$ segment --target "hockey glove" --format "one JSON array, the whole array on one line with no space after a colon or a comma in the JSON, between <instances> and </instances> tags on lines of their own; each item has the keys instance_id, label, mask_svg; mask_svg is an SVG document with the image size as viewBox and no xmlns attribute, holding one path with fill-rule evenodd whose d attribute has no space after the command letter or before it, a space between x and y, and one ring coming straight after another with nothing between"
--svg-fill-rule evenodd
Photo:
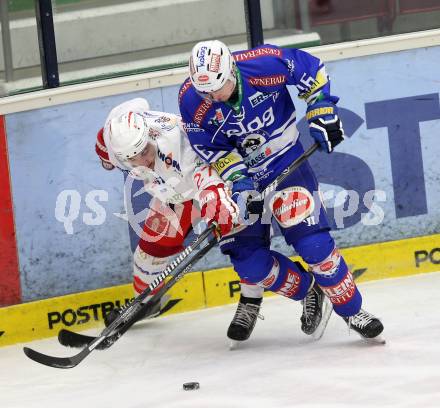
<instances>
[{"instance_id":1,"label":"hockey glove","mask_svg":"<svg viewBox=\"0 0 440 408\"><path fill-rule=\"evenodd\" d=\"M254 184L252 180L248 177L244 177L240 179L233 183L232 188L232 198L239 208L240 214L244 220L248 220L251 213L252 214L260 214L263 212L264 202L260 199L260 195L255 190Z\"/></svg>"},{"instance_id":2,"label":"hockey glove","mask_svg":"<svg viewBox=\"0 0 440 408\"><path fill-rule=\"evenodd\" d=\"M338 116L338 111L336 105L330 101L322 100L308 107L306 115L309 125L310 135L319 143L321 148L329 153L331 153L338 144L343 141L345 137L341 122ZM337 101L336 97L330 97L334 100Z\"/></svg>"},{"instance_id":3,"label":"hockey glove","mask_svg":"<svg viewBox=\"0 0 440 408\"><path fill-rule=\"evenodd\" d=\"M220 184L207 187L207 188L199 193L199 201L201 209L201 217L209 224L216 223L219 233L223 236L229 233L238 221L239 209L235 202L231 198L225 188L224 184L220 182Z\"/></svg>"}]
</instances>

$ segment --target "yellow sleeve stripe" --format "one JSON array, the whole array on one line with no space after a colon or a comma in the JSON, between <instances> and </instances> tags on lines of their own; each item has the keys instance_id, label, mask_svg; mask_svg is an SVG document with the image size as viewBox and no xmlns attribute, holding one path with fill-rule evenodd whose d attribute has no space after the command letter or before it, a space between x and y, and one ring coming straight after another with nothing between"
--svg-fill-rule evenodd
<instances>
[{"instance_id":1,"label":"yellow sleeve stripe","mask_svg":"<svg viewBox=\"0 0 440 408\"><path fill-rule=\"evenodd\" d=\"M303 99L308 100L311 95L315 93L324 86L328 83L328 78L326 73L325 68L321 68L317 73L312 85L310 87L306 92L299 94L299 98Z\"/></svg>"}]
</instances>

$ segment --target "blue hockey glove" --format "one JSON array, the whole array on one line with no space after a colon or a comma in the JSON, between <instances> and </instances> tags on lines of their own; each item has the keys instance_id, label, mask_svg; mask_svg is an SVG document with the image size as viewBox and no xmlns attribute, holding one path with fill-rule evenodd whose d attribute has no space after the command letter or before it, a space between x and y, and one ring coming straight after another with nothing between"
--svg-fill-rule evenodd
<instances>
[{"instance_id":1,"label":"blue hockey glove","mask_svg":"<svg viewBox=\"0 0 440 408\"><path fill-rule=\"evenodd\" d=\"M251 178L247 177L243 177L233 183L232 188L232 198L239 208L240 214L246 221L249 217L250 213L255 214L262 214L263 202L258 200L259 194L255 190L254 184ZM261 210L257 210L260 208L261 206Z\"/></svg>"},{"instance_id":2,"label":"blue hockey glove","mask_svg":"<svg viewBox=\"0 0 440 408\"><path fill-rule=\"evenodd\" d=\"M333 102L326 100L321 100L308 107L306 115L309 125L309 130L312 137L319 143L321 148L329 153L331 153L338 144L343 141L345 137L341 122L338 116L338 111L336 106ZM329 97L335 101L337 101L337 97Z\"/></svg>"}]
</instances>

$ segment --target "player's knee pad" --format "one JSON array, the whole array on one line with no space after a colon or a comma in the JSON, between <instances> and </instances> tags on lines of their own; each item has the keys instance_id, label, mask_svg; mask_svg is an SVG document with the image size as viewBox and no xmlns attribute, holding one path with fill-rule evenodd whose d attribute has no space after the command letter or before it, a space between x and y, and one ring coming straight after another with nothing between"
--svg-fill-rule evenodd
<instances>
[{"instance_id":1,"label":"player's knee pad","mask_svg":"<svg viewBox=\"0 0 440 408\"><path fill-rule=\"evenodd\" d=\"M335 246L334 240L333 239L328 231L321 231L304 236L294 243L293 245L296 251L302 258L307 264L316 264L322 261L331 253Z\"/></svg>"},{"instance_id":2,"label":"player's knee pad","mask_svg":"<svg viewBox=\"0 0 440 408\"><path fill-rule=\"evenodd\" d=\"M133 261L133 284L135 295L136 296L143 292L156 277L160 273L165 269L170 258L169 256L161 257L157 257L149 254L143 251L139 245L135 251ZM156 292L162 285L155 289Z\"/></svg>"},{"instance_id":3,"label":"player's knee pad","mask_svg":"<svg viewBox=\"0 0 440 408\"><path fill-rule=\"evenodd\" d=\"M334 241L328 232L321 232L304 237L296 243L295 248L298 253L309 266L309 270L314 274L316 281L333 304L335 312L343 316L351 315L358 312L362 303L362 298L345 261L336 247Z\"/></svg>"},{"instance_id":4,"label":"player's knee pad","mask_svg":"<svg viewBox=\"0 0 440 408\"><path fill-rule=\"evenodd\" d=\"M265 279L272 267L273 261L269 248L250 248L242 247L229 252L230 258L235 270L242 279L249 283L257 283Z\"/></svg>"},{"instance_id":5,"label":"player's knee pad","mask_svg":"<svg viewBox=\"0 0 440 408\"><path fill-rule=\"evenodd\" d=\"M311 284L311 275L303 269L302 266L292 261L283 255L265 248L260 248L255 250L247 252L241 251L240 256L231 254L231 260L236 271L243 280L248 283L253 283L263 288L289 298L299 300L304 298Z\"/></svg>"}]
</instances>

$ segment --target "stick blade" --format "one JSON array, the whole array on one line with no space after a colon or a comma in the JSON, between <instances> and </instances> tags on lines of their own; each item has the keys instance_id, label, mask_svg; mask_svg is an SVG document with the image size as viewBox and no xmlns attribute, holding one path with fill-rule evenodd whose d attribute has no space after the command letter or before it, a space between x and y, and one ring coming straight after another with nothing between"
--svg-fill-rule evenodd
<instances>
[{"instance_id":1,"label":"stick blade","mask_svg":"<svg viewBox=\"0 0 440 408\"><path fill-rule=\"evenodd\" d=\"M80 348L85 347L97 338L93 336L89 336L78 333L65 329L61 329L58 334L58 340L60 344L67 347ZM97 348L99 349L99 345Z\"/></svg>"},{"instance_id":2,"label":"stick blade","mask_svg":"<svg viewBox=\"0 0 440 408\"><path fill-rule=\"evenodd\" d=\"M78 348L83 348L96 341L98 337L85 335L80 333L73 332L67 329L60 329L58 336L58 340L60 344L67 347ZM105 350L113 345L118 339L122 334L118 333L113 335L106 338L96 346L96 350Z\"/></svg>"},{"instance_id":3,"label":"stick blade","mask_svg":"<svg viewBox=\"0 0 440 408\"><path fill-rule=\"evenodd\" d=\"M39 352L28 347L24 347L23 350L26 356L32 360L40 364L55 368L59 368L64 369L76 367L91 351L87 348L83 349L81 352L74 356L70 357L60 357L50 356Z\"/></svg>"}]
</instances>

